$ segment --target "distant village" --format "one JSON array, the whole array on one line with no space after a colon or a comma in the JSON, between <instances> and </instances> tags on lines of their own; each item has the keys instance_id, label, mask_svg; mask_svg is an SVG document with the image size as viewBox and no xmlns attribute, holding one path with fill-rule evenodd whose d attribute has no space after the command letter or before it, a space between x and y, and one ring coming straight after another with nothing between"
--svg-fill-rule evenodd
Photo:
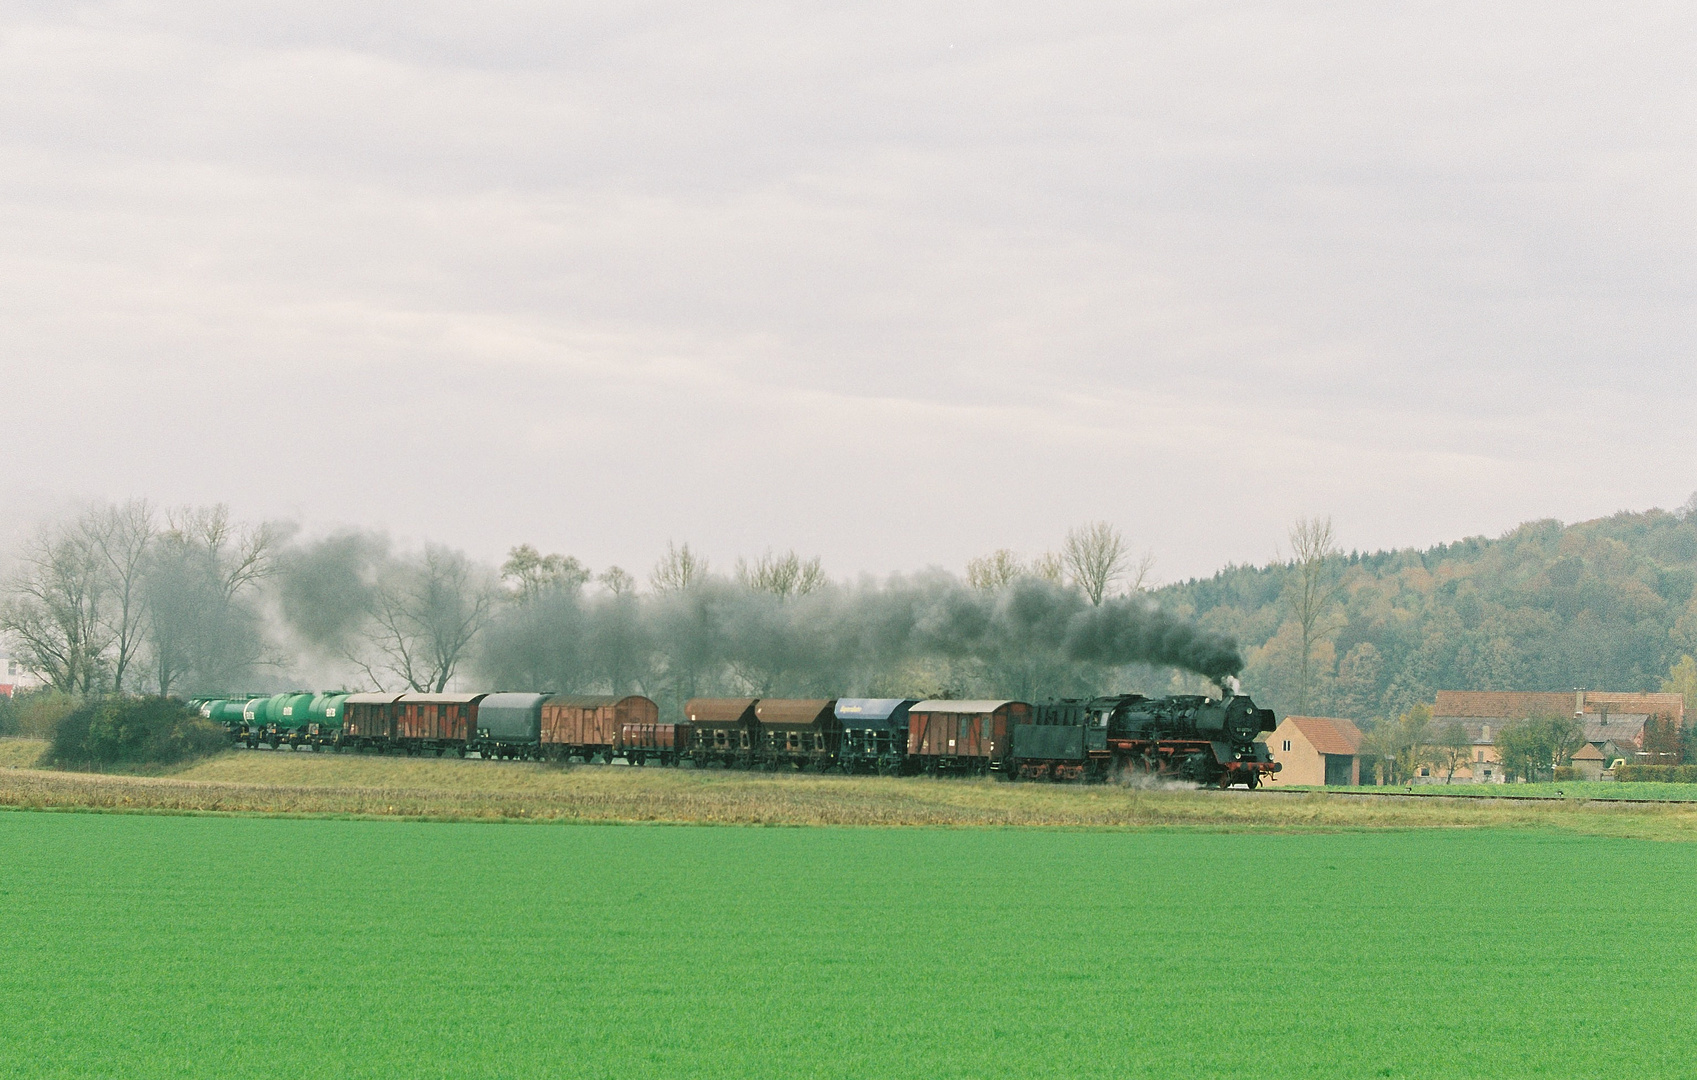
<instances>
[{"instance_id":1,"label":"distant village","mask_svg":"<svg viewBox=\"0 0 1697 1080\"><path fill-rule=\"evenodd\" d=\"M1431 733L1434 748L1443 732L1465 733L1465 744L1451 748L1449 756L1431 753L1414 755L1394 782L1414 784L1453 783L1504 783L1521 777L1503 762L1500 746L1505 728L1541 718L1572 718L1577 734L1560 767L1576 780L1612 780L1621 766L1678 763L1678 737L1684 730L1685 699L1678 693L1634 693L1576 690L1572 692L1438 691L1425 730ZM1274 786L1314 785L1339 786L1384 783L1390 780L1370 739L1349 718L1286 716L1267 738L1270 754L1281 766Z\"/></svg>"}]
</instances>

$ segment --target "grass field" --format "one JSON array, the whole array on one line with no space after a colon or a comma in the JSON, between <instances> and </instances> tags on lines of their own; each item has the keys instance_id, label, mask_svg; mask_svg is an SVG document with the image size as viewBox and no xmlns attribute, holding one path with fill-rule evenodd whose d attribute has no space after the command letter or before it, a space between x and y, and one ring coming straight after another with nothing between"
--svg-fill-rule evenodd
<instances>
[{"instance_id":1,"label":"grass field","mask_svg":"<svg viewBox=\"0 0 1697 1080\"><path fill-rule=\"evenodd\" d=\"M0 951L0 1075L26 1077L1056 1077L1689 1076L1697 1026L1688 995L1697 949L1697 846L1496 830L1305 834L922 829L581 827L0 812L0 904L8 927Z\"/></svg>"}]
</instances>

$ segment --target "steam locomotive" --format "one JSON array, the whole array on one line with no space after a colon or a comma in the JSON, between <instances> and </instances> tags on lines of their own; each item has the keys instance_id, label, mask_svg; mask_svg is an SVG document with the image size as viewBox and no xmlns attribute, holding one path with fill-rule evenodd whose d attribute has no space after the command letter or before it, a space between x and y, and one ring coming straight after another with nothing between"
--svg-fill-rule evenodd
<instances>
[{"instance_id":1,"label":"steam locomotive","mask_svg":"<svg viewBox=\"0 0 1697 1080\"><path fill-rule=\"evenodd\" d=\"M680 723L660 723L657 704L640 695L594 697L532 693L374 694L281 694L266 698L198 700L201 716L223 721L238 745L407 753L610 763L620 756L628 763L776 770L992 775L1010 779L1099 781L1129 772L1222 787L1256 787L1279 768L1257 736L1276 727L1274 715L1234 689L1220 698L1177 696L1150 698L1135 694L1032 704L1009 700L820 699L695 698L685 704Z\"/></svg>"},{"instance_id":2,"label":"steam locomotive","mask_svg":"<svg viewBox=\"0 0 1697 1080\"><path fill-rule=\"evenodd\" d=\"M1062 700L1036 707L1032 724L1016 728L1011 749L1012 767L1022 779L1102 779L1116 772L1133 771L1222 787L1242 784L1253 789L1278 768L1258 734L1277 728L1273 711L1256 707L1250 697L1234 694L1218 699L1196 696L1174 696L1152 699L1132 694L1113 697Z\"/></svg>"}]
</instances>

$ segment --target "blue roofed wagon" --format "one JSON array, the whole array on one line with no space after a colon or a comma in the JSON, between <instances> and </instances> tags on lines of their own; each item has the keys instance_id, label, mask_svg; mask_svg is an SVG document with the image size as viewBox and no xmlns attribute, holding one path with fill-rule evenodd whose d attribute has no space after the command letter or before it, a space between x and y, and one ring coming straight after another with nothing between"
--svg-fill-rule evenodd
<instances>
[{"instance_id":1,"label":"blue roofed wagon","mask_svg":"<svg viewBox=\"0 0 1697 1080\"><path fill-rule=\"evenodd\" d=\"M881 775L894 775L900 773L907 756L909 710L919 699L882 699L844 698L837 701L835 712L840 729L838 763L847 773L871 772Z\"/></svg>"}]
</instances>

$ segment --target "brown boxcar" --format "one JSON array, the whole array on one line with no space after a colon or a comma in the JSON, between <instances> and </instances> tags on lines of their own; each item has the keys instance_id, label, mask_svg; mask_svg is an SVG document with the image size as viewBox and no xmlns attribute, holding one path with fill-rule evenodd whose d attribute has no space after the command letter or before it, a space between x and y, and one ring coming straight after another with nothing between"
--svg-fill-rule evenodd
<instances>
[{"instance_id":1,"label":"brown boxcar","mask_svg":"<svg viewBox=\"0 0 1697 1080\"><path fill-rule=\"evenodd\" d=\"M642 723L623 723L620 728L617 751L633 766L642 766L649 760L656 760L663 766L677 764L689 747L689 724Z\"/></svg>"},{"instance_id":2,"label":"brown boxcar","mask_svg":"<svg viewBox=\"0 0 1697 1080\"><path fill-rule=\"evenodd\" d=\"M401 694L382 692L352 694L346 699L343 709L343 725L338 747L345 746L360 750L368 748L384 749L393 743L396 729L396 703Z\"/></svg>"},{"instance_id":3,"label":"brown boxcar","mask_svg":"<svg viewBox=\"0 0 1697 1080\"><path fill-rule=\"evenodd\" d=\"M578 755L588 762L598 758L610 763L616 751L619 731L624 723L657 723L659 707L649 698L638 695L621 696L603 695L557 695L542 703L541 744L545 755L562 761Z\"/></svg>"},{"instance_id":4,"label":"brown boxcar","mask_svg":"<svg viewBox=\"0 0 1697 1080\"><path fill-rule=\"evenodd\" d=\"M413 693L402 695L396 702L395 741L410 754L433 750L439 756L448 749L454 749L463 756L469 741L475 737L477 704L488 694L480 693L451 693L434 694Z\"/></svg>"},{"instance_id":5,"label":"brown boxcar","mask_svg":"<svg viewBox=\"0 0 1697 1080\"><path fill-rule=\"evenodd\" d=\"M685 716L691 727L689 757L698 767L716 761L726 767L747 767L753 760L754 747L752 734L755 724L755 710L759 699L743 699L695 698L684 705Z\"/></svg>"},{"instance_id":6,"label":"brown boxcar","mask_svg":"<svg viewBox=\"0 0 1697 1080\"><path fill-rule=\"evenodd\" d=\"M835 763L841 729L835 714L836 699L760 699L755 708L755 760L768 770L792 766L803 769L813 767L823 772Z\"/></svg>"},{"instance_id":7,"label":"brown boxcar","mask_svg":"<svg viewBox=\"0 0 1697 1080\"><path fill-rule=\"evenodd\" d=\"M927 700L913 705L909 711L908 754L917 767L929 773L950 772L984 773L1001 768L1011 744L1012 725L1030 722L1032 707L1029 703L1007 700Z\"/></svg>"}]
</instances>

